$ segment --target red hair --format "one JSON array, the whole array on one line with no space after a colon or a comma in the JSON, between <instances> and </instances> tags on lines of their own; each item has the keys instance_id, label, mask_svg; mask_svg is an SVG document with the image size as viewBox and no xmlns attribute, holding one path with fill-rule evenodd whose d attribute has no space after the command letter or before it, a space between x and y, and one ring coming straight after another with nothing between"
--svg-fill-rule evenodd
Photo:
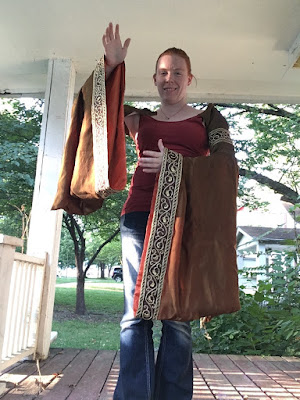
<instances>
[{"instance_id":1,"label":"red hair","mask_svg":"<svg viewBox=\"0 0 300 400\"><path fill-rule=\"evenodd\" d=\"M191 64L190 59L186 52L181 49L173 47L167 49L162 53L159 56L156 62L155 70L155 74L156 74L158 63L161 57L165 55L176 55L184 59L186 63L187 67L188 73L190 76L193 76L191 70Z\"/></svg>"}]
</instances>

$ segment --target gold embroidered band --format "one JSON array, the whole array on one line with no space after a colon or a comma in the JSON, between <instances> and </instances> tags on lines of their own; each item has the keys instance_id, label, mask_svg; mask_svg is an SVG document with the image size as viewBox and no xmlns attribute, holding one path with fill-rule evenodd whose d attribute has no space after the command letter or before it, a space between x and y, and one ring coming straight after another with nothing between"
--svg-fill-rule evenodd
<instances>
[{"instance_id":1,"label":"gold embroidered band","mask_svg":"<svg viewBox=\"0 0 300 400\"><path fill-rule=\"evenodd\" d=\"M209 138L209 144L210 148L211 148L220 142L224 142L228 143L232 145L233 144L228 130L223 128L218 128L213 130L208 134Z\"/></svg>"},{"instance_id":2,"label":"gold embroidered band","mask_svg":"<svg viewBox=\"0 0 300 400\"><path fill-rule=\"evenodd\" d=\"M105 198L113 191L109 188L108 169L108 155L107 132L106 96L105 81L105 74L104 57L102 57L96 66L93 77L92 109L91 111L92 117L93 148L95 183L95 191L100 197Z\"/></svg>"},{"instance_id":3,"label":"gold embroidered band","mask_svg":"<svg viewBox=\"0 0 300 400\"><path fill-rule=\"evenodd\" d=\"M163 160L158 183L158 188L156 197L150 236L146 255L138 307L136 317L147 319L157 319L163 287L164 279L168 263L169 254L170 250L178 201L178 196L181 179L183 158L182 155L165 148Z\"/></svg>"}]
</instances>

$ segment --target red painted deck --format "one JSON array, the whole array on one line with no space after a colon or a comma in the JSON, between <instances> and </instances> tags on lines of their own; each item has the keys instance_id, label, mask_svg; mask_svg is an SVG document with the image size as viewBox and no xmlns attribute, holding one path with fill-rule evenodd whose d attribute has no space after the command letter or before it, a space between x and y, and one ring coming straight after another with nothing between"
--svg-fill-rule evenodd
<instances>
[{"instance_id":1,"label":"red painted deck","mask_svg":"<svg viewBox=\"0 0 300 400\"><path fill-rule=\"evenodd\" d=\"M41 376L39 376L35 362L29 361L24 361L5 371L0 376L0 400L31 400L35 399L58 400L111 400L118 374L119 358L117 351L78 350L74 349L52 349L48 359L40 363ZM194 400L230 399L235 400L241 399L256 400L285 400L300 399L300 359L294 358L223 355L214 355L194 354Z\"/></svg>"}]
</instances>

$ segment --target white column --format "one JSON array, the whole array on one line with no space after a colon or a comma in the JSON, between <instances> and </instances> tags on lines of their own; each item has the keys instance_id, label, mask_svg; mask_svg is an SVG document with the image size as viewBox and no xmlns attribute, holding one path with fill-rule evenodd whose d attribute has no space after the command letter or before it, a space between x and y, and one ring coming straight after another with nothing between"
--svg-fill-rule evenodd
<instances>
[{"instance_id":1,"label":"white column","mask_svg":"<svg viewBox=\"0 0 300 400\"><path fill-rule=\"evenodd\" d=\"M58 261L62 216L62 211L50 211L56 191L64 145L71 114L72 105L74 96L75 72L72 61L68 59L55 59L49 61L44 113L42 123L34 192L31 216L27 253L41 258L48 252L48 261L46 271L46 278L42 302L39 334L37 351L40 358L46 358L49 350L53 311L56 275Z\"/></svg>"}]
</instances>

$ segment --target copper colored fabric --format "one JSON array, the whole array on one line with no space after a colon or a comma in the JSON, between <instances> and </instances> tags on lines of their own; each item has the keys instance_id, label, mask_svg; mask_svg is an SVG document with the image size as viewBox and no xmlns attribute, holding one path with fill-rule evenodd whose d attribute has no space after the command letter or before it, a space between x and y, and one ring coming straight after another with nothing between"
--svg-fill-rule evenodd
<instances>
[{"instance_id":1,"label":"copper colored fabric","mask_svg":"<svg viewBox=\"0 0 300 400\"><path fill-rule=\"evenodd\" d=\"M68 136L65 147L58 187L55 199L52 208L54 210L61 208L71 214L88 214L100 208L103 202L101 195L95 192L95 179L93 149L93 133L91 113L92 109L93 83L93 73L87 80L81 89L73 104L71 120ZM109 165L108 176L110 186L107 190L123 190L126 184L126 162L124 126L124 114L123 107L125 78L125 67L122 63L113 72L106 83L107 128L108 134L108 161Z\"/></svg>"},{"instance_id":2,"label":"copper colored fabric","mask_svg":"<svg viewBox=\"0 0 300 400\"><path fill-rule=\"evenodd\" d=\"M237 168L233 157L228 153L218 152L209 157L185 158L184 160L182 177L175 223L175 227L166 275L164 282L158 319L173 319L188 320L197 319L204 316L213 316L225 313L229 313L239 310L238 279L236 260L236 214Z\"/></svg>"},{"instance_id":3,"label":"copper colored fabric","mask_svg":"<svg viewBox=\"0 0 300 400\"><path fill-rule=\"evenodd\" d=\"M178 195L171 187L176 180L176 175L169 172L176 169L172 167L173 160L166 157L161 172L168 171L165 179L157 181L146 233L141 264L135 292L134 307L136 316L146 319L158 319L191 320L206 316L213 316L237 311L240 307L236 258L236 201L238 177L238 170L232 145L224 133L228 127L227 122L211 104L203 114L203 116L209 137L215 145L211 147L211 155L207 157L183 157L182 171ZM164 192L170 193L170 204L178 201L174 222L168 227L168 222L172 216L172 210L169 211L168 199L164 197ZM169 249L167 236L171 229L171 245ZM162 256L168 251L166 265ZM157 199L162 196L161 205L157 205ZM162 223L156 221L157 217Z\"/></svg>"},{"instance_id":4,"label":"copper colored fabric","mask_svg":"<svg viewBox=\"0 0 300 400\"><path fill-rule=\"evenodd\" d=\"M210 104L205 111L201 114L209 137L211 155L207 157L184 157L172 151L165 150L164 164L162 168L165 172L161 173L154 189L151 211L148 223L141 266L136 287L135 304L137 315L143 318L187 320L233 312L239 309L238 289L235 244L237 169L233 148L227 135L227 120ZM92 106L93 94L93 73L81 89L73 105L71 124L65 149L57 193L52 209L64 208L68 213L88 214L102 207L103 198L95 190L95 180L93 150ZM125 155L123 98L124 94L124 65L120 65L114 71L106 83L107 131L109 190L122 190L126 184L126 162ZM157 234L157 249L160 249L162 262L151 269L147 257L147 251L153 231ZM155 230L153 224L156 217L156 201L163 192L164 197L162 205L162 211L168 200L171 210L170 214L172 223L168 226L169 216L162 213L160 229ZM166 236L164 248L160 246L159 236L164 228ZM147 302L155 304L153 310L147 308ZM135 110L128 106L124 113L129 113ZM160 179L165 177L166 185L160 185ZM152 114L147 110L143 110L139 113ZM174 177L175 190L171 189Z\"/></svg>"}]
</instances>

